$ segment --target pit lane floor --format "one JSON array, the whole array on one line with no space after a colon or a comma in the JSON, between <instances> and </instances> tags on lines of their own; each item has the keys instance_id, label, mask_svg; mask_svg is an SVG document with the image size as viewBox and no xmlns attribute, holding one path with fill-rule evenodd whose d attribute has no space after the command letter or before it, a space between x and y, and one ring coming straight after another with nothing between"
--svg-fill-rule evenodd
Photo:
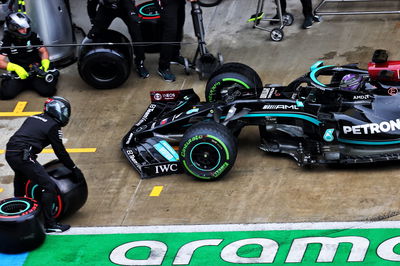
<instances>
[{"instance_id":1,"label":"pit lane floor","mask_svg":"<svg viewBox=\"0 0 400 266\"><path fill-rule=\"evenodd\" d=\"M197 74L187 76L180 67L173 66L172 71L177 74L177 82L167 84L156 74L158 55L149 53L145 62L152 75L147 80L139 79L133 71L128 81L119 88L111 90L95 90L83 82L78 74L76 63L63 69L58 86L58 94L69 99L72 104L72 120L64 130L65 146L72 149L95 148L95 152L83 152L71 153L72 158L85 174L89 188L89 197L85 206L78 212L64 221L74 227L83 226L185 225L243 223L323 222L347 221L399 220L400 200L397 195L400 184L400 169L398 162L382 165L329 168L323 166L306 169L299 167L291 158L267 154L258 149L258 130L254 128L245 128L239 138L239 151L235 166L226 177L215 182L201 182L183 174L142 180L120 152L120 140L141 115L150 102L149 91L154 90L173 90L192 87L204 99L205 81L199 80ZM365 68L376 48L389 50L391 60L400 59L399 45L400 28L399 15L338 16L324 17L323 22L316 24L309 30L301 30L302 17L300 2L296 0L288 0L288 10L295 15L295 24L284 29L285 35L283 42L271 42L268 33L253 29L251 24L245 21L255 12L257 0L224 0L220 6L212 8L203 8L203 12L208 48L212 53L221 52L226 62L239 62L247 64L257 71L264 83L286 84L308 71L309 67L317 60L325 60L327 64L342 64L358 62ZM28 112L42 111L44 99L31 92L25 92L13 100L0 102L0 112L13 112L18 103L24 101L28 102L23 111ZM8 139L24 120L23 116L0 117L0 153ZM12 172L5 161L4 154L0 155L0 199L12 196ZM196 46L188 5L185 29L185 41L192 44L183 45L182 55L193 57ZM73 21L87 31L89 24L85 9L86 1L72 1ZM382 1L381 6L399 8L400 3ZM51 153L39 156L42 162L50 161L55 156ZM275 13L272 1L264 10L270 15ZM126 34L126 28L118 21L112 25ZM150 195L156 186L159 193Z\"/></svg>"}]
</instances>

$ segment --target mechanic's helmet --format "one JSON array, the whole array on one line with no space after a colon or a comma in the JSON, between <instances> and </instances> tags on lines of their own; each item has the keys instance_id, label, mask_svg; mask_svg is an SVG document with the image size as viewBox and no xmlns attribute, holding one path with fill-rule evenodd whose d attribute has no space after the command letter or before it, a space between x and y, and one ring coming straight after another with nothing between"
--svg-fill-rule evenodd
<instances>
[{"instance_id":1,"label":"mechanic's helmet","mask_svg":"<svg viewBox=\"0 0 400 266\"><path fill-rule=\"evenodd\" d=\"M29 17L25 14L21 12L15 12L8 15L5 20L6 30L14 36L14 37L22 39L28 38L31 34L31 21Z\"/></svg>"},{"instance_id":2,"label":"mechanic's helmet","mask_svg":"<svg viewBox=\"0 0 400 266\"><path fill-rule=\"evenodd\" d=\"M109 8L115 9L119 8L118 7L119 0L100 0L100 3Z\"/></svg>"},{"instance_id":3,"label":"mechanic's helmet","mask_svg":"<svg viewBox=\"0 0 400 266\"><path fill-rule=\"evenodd\" d=\"M361 75L355 74L346 74L342 79L339 86L341 90L350 91L354 91L358 90L362 82L362 78Z\"/></svg>"},{"instance_id":4,"label":"mechanic's helmet","mask_svg":"<svg viewBox=\"0 0 400 266\"><path fill-rule=\"evenodd\" d=\"M66 126L68 124L71 113L71 107L69 101L62 97L58 96L48 98L46 101L44 105L44 112L55 119L62 127Z\"/></svg>"}]
</instances>

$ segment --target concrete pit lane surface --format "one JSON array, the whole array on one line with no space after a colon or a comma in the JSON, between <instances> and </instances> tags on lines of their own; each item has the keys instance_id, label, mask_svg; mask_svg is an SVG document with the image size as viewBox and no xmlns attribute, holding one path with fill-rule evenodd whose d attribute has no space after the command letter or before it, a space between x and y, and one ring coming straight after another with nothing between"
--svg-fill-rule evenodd
<instances>
[{"instance_id":1,"label":"concrete pit lane surface","mask_svg":"<svg viewBox=\"0 0 400 266\"><path fill-rule=\"evenodd\" d=\"M135 241L163 241L162 237L154 237L161 231L154 230L159 226L192 226L190 232L209 232L199 225L214 225L237 224L243 226L236 231L247 231L246 224L299 224L288 229L301 234L292 237L298 242L282 244L286 233L273 235L249 233L241 238L224 235L203 235L200 239L230 239L222 243L215 240L207 243L222 248L212 255L225 259L219 265L231 265L241 261L230 253L245 244L262 246L270 244L278 249L278 256L263 257L251 255L265 260L244 260L240 262L251 265L270 263L298 262L302 256L289 250L310 232L309 236L349 237L353 234L333 234L351 228L365 228L353 233L360 238L339 240L358 243L365 251L365 242L361 238L371 235L368 253L359 253L341 261L367 262L371 265L392 265L399 257L397 249L390 251L400 233L393 223L400 220L398 189L400 185L400 168L398 162L334 167L318 166L307 168L300 167L290 157L265 153L259 149L258 128L243 128L240 136L236 163L228 174L216 182L201 182L184 174L142 179L120 151L120 140L150 105L150 90L176 90L193 87L203 101L206 80L199 80L197 73L186 75L182 66L172 65L171 70L178 77L174 83L164 82L157 74L158 54L147 54L145 64L151 74L149 78L141 79L133 69L127 81L119 87L111 90L96 90L85 83L79 76L76 63L62 69L58 85L58 94L70 100L72 107L71 121L64 129L65 145L70 151L73 159L85 175L89 190L87 202L77 213L63 221L73 226L71 235L49 237L37 255L53 241L72 240L75 233L86 235L78 228L101 227L104 233L114 234L111 228L125 226L139 229L115 245L100 249L108 255L104 258L111 265L141 265L128 260L146 260L134 254L124 260L122 254L138 245L156 247L156 243ZM285 38L280 42L270 41L268 33L252 28L252 24L246 22L256 10L257 0L223 0L219 6L202 9L208 50L215 54L220 51L226 62L239 62L250 66L257 71L264 83L285 85L307 72L312 64L322 59L327 64L340 65L359 62L360 68L366 68L375 49L387 49L391 60L400 60L400 32L399 15L327 16L307 30L301 29L303 18L300 1L288 0L287 10L295 16L294 24L284 28ZM26 116L42 110L45 99L27 90L13 100L0 102L0 199L11 197L13 173L5 161L4 150L9 138L21 124ZM186 5L186 20L181 54L192 59L197 45L190 15L190 5ZM86 12L86 1L70 0L73 22L88 32L90 25ZM199 239L186 236L185 241L166 242L174 247L174 256L166 252L169 265L204 265L208 264L192 264L175 254L183 245ZM374 9L400 9L400 2L379 0L379 4L354 3L355 8ZM110 27L129 37L125 26L118 18ZM267 2L264 12L271 17L275 14L275 4ZM84 265L84 255L74 253L75 259L64 263L71 265L78 262ZM330 253L317 259L319 250L309 263L330 261ZM39 156L39 160L44 163L56 157L49 151ZM321 228L300 225L320 222L328 226ZM369 260L372 253L378 254L379 263ZM147 235L140 238L137 234L142 228ZM102 238L89 230L98 242ZM259 231L276 230L267 226ZM261 242L247 240L263 238ZM223 226L213 230L225 231ZM327 239L313 239L318 243ZM78 42L83 37L77 32ZM378 231L379 238L371 236ZM118 249L124 243L132 244ZM243 242L232 244L240 238ZM239 252L241 259L247 255ZM342 7L338 3L333 9ZM370 223L375 229L367 228ZM174 232L188 232L183 229ZM146 265L167 265L154 263ZM230 244L230 249L222 249Z\"/></svg>"}]
</instances>

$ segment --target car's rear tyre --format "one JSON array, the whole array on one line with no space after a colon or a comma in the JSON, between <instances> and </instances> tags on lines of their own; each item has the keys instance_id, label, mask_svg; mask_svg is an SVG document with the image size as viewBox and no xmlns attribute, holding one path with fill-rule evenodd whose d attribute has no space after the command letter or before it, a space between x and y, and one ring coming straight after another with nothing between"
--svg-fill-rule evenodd
<instances>
[{"instance_id":1,"label":"car's rear tyre","mask_svg":"<svg viewBox=\"0 0 400 266\"><path fill-rule=\"evenodd\" d=\"M254 96L255 98L257 89L262 88L262 83L261 79L255 70L248 66L244 64L234 62L224 64L211 75L206 85L205 93L206 101L208 102L223 101L228 102L236 99L240 99L240 95L238 95L238 90L248 89L254 92Z\"/></svg>"},{"instance_id":2,"label":"car's rear tyre","mask_svg":"<svg viewBox=\"0 0 400 266\"><path fill-rule=\"evenodd\" d=\"M46 170L56 185L57 189L57 200L53 208L53 217L59 220L72 214L79 210L86 202L88 195L88 189L86 181L84 179L77 183L73 182L73 173L60 162L57 159L44 165ZM41 189L35 182L29 179L25 186L25 196L36 199L40 202L42 194Z\"/></svg>"},{"instance_id":3,"label":"car's rear tyre","mask_svg":"<svg viewBox=\"0 0 400 266\"><path fill-rule=\"evenodd\" d=\"M106 30L105 32L98 36L93 40L86 38L83 42L83 44L97 43L103 43L98 45L82 45L80 51L78 61L78 70L82 79L91 86L97 89L110 89L118 87L124 83L129 78L132 62L132 48L128 39L119 32L111 30ZM114 45L108 45L104 43L114 43Z\"/></svg>"},{"instance_id":4,"label":"car's rear tyre","mask_svg":"<svg viewBox=\"0 0 400 266\"><path fill-rule=\"evenodd\" d=\"M11 254L20 253L32 250L40 246L44 241L46 236L43 225L43 218L40 211L40 206L37 201L29 198L15 197L16 198L11 198L0 201L0 253L6 253Z\"/></svg>"},{"instance_id":5,"label":"car's rear tyre","mask_svg":"<svg viewBox=\"0 0 400 266\"><path fill-rule=\"evenodd\" d=\"M180 143L180 149L179 156L184 169L188 174L200 179L207 180L214 180L222 177L230 170L236 160L237 148L235 139L229 129L224 126L213 121L203 121L194 125L186 131Z\"/></svg>"}]
</instances>

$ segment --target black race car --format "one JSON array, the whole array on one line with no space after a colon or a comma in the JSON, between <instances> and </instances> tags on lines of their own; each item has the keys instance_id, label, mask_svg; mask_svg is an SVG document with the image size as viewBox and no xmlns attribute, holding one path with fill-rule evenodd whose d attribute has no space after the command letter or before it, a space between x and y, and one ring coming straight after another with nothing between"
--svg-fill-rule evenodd
<instances>
[{"instance_id":1,"label":"black race car","mask_svg":"<svg viewBox=\"0 0 400 266\"><path fill-rule=\"evenodd\" d=\"M260 147L262 151L288 154L294 158L299 165L330 163L349 164L393 160L400 160L400 61L387 61L387 53L383 50L377 50L367 70L358 68L357 64L338 66L328 65L318 62L310 68L310 72L292 82L287 86L268 84L263 86L258 74L248 66L238 63L226 63L214 73L207 82L205 93L206 102L201 102L199 96L191 89L176 91L151 91L151 103L141 118L122 139L122 151L143 178L185 172L197 178L209 180L219 178L228 172L235 162L237 151L237 138L243 126L252 125L259 126L261 141Z\"/></svg>"}]
</instances>

